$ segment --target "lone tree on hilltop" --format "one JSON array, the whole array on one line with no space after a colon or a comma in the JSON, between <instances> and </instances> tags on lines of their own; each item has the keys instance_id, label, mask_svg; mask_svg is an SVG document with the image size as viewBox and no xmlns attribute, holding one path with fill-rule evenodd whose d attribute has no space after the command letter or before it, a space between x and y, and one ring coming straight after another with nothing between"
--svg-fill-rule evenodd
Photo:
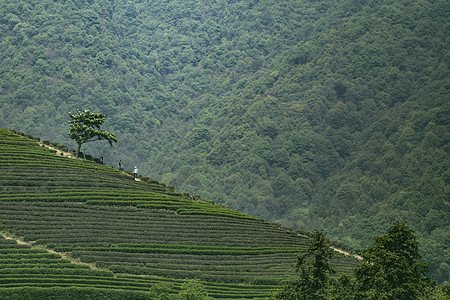
<instances>
[{"instance_id":1,"label":"lone tree on hilltop","mask_svg":"<svg viewBox=\"0 0 450 300\"><path fill-rule=\"evenodd\" d=\"M100 126L105 122L105 118L104 114L100 113L99 114L91 113L88 109L81 113L78 109L75 115L69 113L70 120L69 135L71 139L75 140L78 145L77 156L79 156L81 146L85 143L97 140L107 140L112 147L112 141L116 142L118 141L115 135L105 130L100 130Z\"/></svg>"}]
</instances>

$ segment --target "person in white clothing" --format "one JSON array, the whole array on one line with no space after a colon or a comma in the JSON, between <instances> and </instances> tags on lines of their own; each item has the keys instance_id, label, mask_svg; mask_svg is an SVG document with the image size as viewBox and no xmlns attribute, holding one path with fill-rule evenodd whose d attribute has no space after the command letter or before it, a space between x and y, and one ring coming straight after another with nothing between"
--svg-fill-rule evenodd
<instances>
[{"instance_id":1,"label":"person in white clothing","mask_svg":"<svg viewBox=\"0 0 450 300\"><path fill-rule=\"evenodd\" d=\"M138 170L136 166L135 165L134 172L134 178L137 178L138 172Z\"/></svg>"}]
</instances>

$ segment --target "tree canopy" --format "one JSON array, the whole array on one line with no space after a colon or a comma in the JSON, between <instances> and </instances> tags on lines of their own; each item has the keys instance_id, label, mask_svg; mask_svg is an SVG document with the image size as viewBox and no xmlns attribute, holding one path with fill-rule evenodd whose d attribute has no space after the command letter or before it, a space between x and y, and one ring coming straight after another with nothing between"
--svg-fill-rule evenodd
<instances>
[{"instance_id":1,"label":"tree canopy","mask_svg":"<svg viewBox=\"0 0 450 300\"><path fill-rule=\"evenodd\" d=\"M416 240L414 232L403 222L396 222L389 227L386 235L379 236L374 238L375 243L364 250L363 255L364 261L355 271L361 293L365 295L366 299L417 299L426 292L426 288L431 282L429 277L425 276L428 270L428 264L421 261L421 256L419 252L419 244Z\"/></svg>"},{"instance_id":2,"label":"tree canopy","mask_svg":"<svg viewBox=\"0 0 450 300\"><path fill-rule=\"evenodd\" d=\"M421 261L421 256L419 252L419 246L414 233L405 222L394 222L388 229L386 234L374 238L375 243L363 250L363 258L361 263L354 268L353 273L343 274L337 278L333 276L334 272L333 266L330 260L334 252L327 244L322 231L315 230L312 236L313 240L307 252L298 258L297 270L298 276L275 294L273 298L278 299L346 299L350 300L369 299L391 299L398 300L421 299L443 299L447 297L445 289L440 290L432 279L425 275L428 270L428 264ZM306 260L307 256L311 256L311 260Z\"/></svg>"},{"instance_id":3,"label":"tree canopy","mask_svg":"<svg viewBox=\"0 0 450 300\"><path fill-rule=\"evenodd\" d=\"M100 130L100 126L105 122L105 118L104 114L100 113L97 114L91 113L88 109L81 113L78 109L75 115L69 113L70 121L69 131L69 135L71 139L75 140L78 146L77 153L80 153L81 146L85 143L97 140L106 140L112 147L112 143L118 141L115 135L105 130Z\"/></svg>"},{"instance_id":4,"label":"tree canopy","mask_svg":"<svg viewBox=\"0 0 450 300\"><path fill-rule=\"evenodd\" d=\"M330 261L333 256L334 252L329 246L323 233L324 232L316 229L312 234L312 242L306 253L298 256L298 262L296 268L297 278L287 284L285 288L275 295L275 299L300 299L305 300L312 299L328 299L327 295L329 287L330 275L334 274L335 271Z\"/></svg>"}]
</instances>

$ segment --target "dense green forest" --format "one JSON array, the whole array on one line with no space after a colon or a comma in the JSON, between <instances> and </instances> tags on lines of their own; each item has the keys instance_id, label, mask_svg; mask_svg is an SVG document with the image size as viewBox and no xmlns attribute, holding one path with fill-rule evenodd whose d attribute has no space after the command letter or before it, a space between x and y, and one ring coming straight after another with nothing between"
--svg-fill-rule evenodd
<instances>
[{"instance_id":1,"label":"dense green forest","mask_svg":"<svg viewBox=\"0 0 450 300\"><path fill-rule=\"evenodd\" d=\"M407 221L417 233L424 259L431 263L431 275L441 282L450 280L449 153L450 117L448 39L450 3L444 0L384 0L380 1L342 0L337 1L313 0L218 0L214 1L172 0L77 0L69 1L5 0L0 3L0 125L75 146L68 136L68 112L85 109L106 114L105 129L116 134L119 141L112 149L107 143L87 144L85 150L114 166L120 158L128 170L137 165L141 173L175 186L178 191L186 191L256 216L298 229L324 228L327 236L358 248L369 246L371 237L383 233L387 224L399 219Z\"/></svg>"}]
</instances>

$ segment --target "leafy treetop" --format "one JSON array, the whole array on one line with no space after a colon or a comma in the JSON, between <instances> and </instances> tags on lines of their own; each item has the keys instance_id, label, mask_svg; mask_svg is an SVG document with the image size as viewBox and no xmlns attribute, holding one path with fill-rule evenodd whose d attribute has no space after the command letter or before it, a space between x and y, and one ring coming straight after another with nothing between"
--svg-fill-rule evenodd
<instances>
[{"instance_id":1,"label":"leafy treetop","mask_svg":"<svg viewBox=\"0 0 450 300\"><path fill-rule=\"evenodd\" d=\"M420 261L419 244L416 240L414 232L403 222L394 222L388 230L387 234L374 238L375 243L364 250L363 254L364 258L363 262L354 269L354 276L345 274L336 279L329 276L335 273L330 261L334 252L327 244L323 232L316 230L313 234L313 240L306 253L298 257L297 272L299 277L287 283L285 287L272 297L272 299L299 299L303 300L330 299L386 299L406 300L413 299L448 299L446 289L439 290L435 281L424 275L428 270L428 264ZM305 260L308 256L312 256L309 260Z\"/></svg>"},{"instance_id":2,"label":"leafy treetop","mask_svg":"<svg viewBox=\"0 0 450 300\"><path fill-rule=\"evenodd\" d=\"M70 138L75 140L78 145L77 153L79 153L82 145L87 142L106 139L112 147L112 141L116 142L118 141L115 135L105 130L100 130L100 126L105 122L105 118L104 114L100 113L99 114L91 113L88 109L81 113L78 109L75 115L69 113L69 117L71 118L69 130L69 134Z\"/></svg>"},{"instance_id":3,"label":"leafy treetop","mask_svg":"<svg viewBox=\"0 0 450 300\"><path fill-rule=\"evenodd\" d=\"M278 294L274 295L274 299L301 299L306 300L327 299L327 291L330 281L328 277L336 272L331 264L331 260L335 252L330 248L324 235L322 230L315 230L312 234L313 240L306 253L298 256L298 260L296 270L298 277L294 280L288 283Z\"/></svg>"},{"instance_id":4,"label":"leafy treetop","mask_svg":"<svg viewBox=\"0 0 450 300\"><path fill-rule=\"evenodd\" d=\"M366 248L363 254L364 258L364 262L356 270L356 275L360 285L360 289L365 291L367 297L371 299L417 299L422 293L430 282L429 278L424 275L428 270L428 264L420 261L421 257L418 248L419 244L416 240L414 233L405 223L395 222L390 227L386 235L376 237L373 245Z\"/></svg>"}]
</instances>

